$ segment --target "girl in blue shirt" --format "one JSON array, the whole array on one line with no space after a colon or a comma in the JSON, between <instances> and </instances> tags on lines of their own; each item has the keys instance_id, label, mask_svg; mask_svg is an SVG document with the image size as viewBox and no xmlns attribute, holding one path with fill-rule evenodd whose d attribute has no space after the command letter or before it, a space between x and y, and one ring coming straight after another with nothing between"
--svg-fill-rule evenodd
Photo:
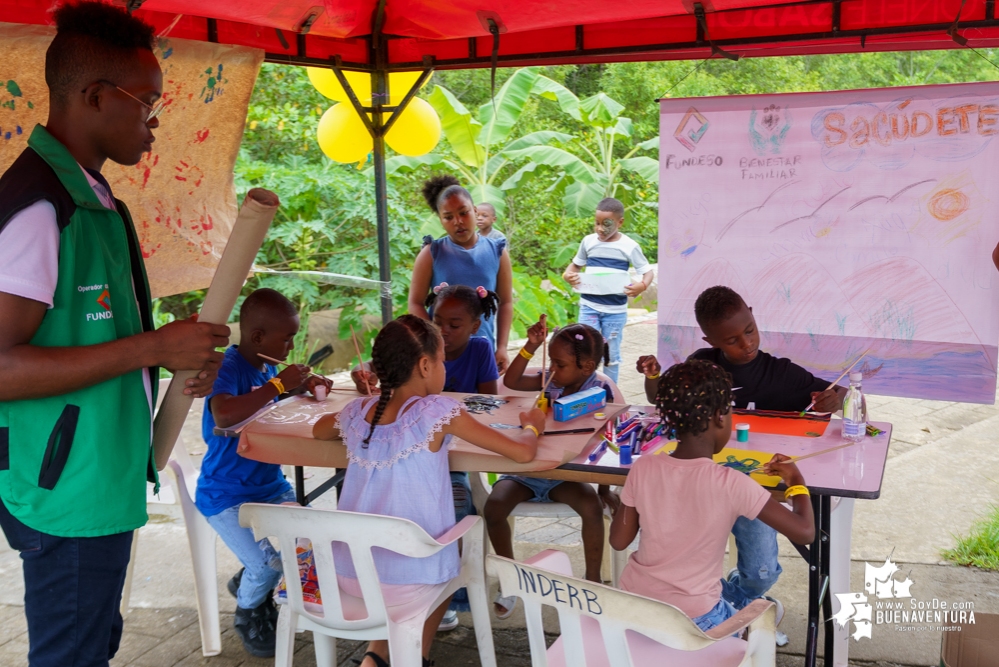
<instances>
[{"instance_id":1,"label":"girl in blue shirt","mask_svg":"<svg viewBox=\"0 0 999 667\"><path fill-rule=\"evenodd\" d=\"M495 361L500 372L504 371L509 361L506 351L513 314L512 285L512 269L509 255L505 248L505 240L498 241L480 236L477 231L475 206L469 192L452 176L437 176L424 183L423 193L428 205L438 216L447 235L438 239L425 238L425 244L415 260L409 295L409 313L429 320L433 318L424 303L433 285L447 283L454 285L481 286L498 295L498 308L495 319L495 331L492 323L480 317L480 329L473 335L487 338L493 346Z\"/></svg>"}]
</instances>

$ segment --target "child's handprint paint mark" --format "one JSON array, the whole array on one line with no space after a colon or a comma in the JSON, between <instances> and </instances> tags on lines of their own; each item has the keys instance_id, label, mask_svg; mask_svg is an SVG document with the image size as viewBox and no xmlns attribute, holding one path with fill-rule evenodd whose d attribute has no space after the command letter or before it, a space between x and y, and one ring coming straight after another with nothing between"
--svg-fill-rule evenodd
<instances>
[{"instance_id":1,"label":"child's handprint paint mark","mask_svg":"<svg viewBox=\"0 0 999 667\"><path fill-rule=\"evenodd\" d=\"M217 96L221 96L224 91L224 85L228 80L223 78L223 64L219 62L217 69L213 67L209 67L203 72L207 76L207 80L203 88L199 97L207 104L213 101Z\"/></svg>"}]
</instances>

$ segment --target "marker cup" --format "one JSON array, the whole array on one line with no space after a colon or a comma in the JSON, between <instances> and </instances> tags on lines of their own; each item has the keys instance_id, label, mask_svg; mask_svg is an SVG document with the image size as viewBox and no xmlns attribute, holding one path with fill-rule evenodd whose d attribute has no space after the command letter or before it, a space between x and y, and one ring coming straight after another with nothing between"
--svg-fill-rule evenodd
<instances>
[{"instance_id":1,"label":"marker cup","mask_svg":"<svg viewBox=\"0 0 999 667\"><path fill-rule=\"evenodd\" d=\"M632 448L630 444L621 444L619 453L620 465L632 465Z\"/></svg>"},{"instance_id":2,"label":"marker cup","mask_svg":"<svg viewBox=\"0 0 999 667\"><path fill-rule=\"evenodd\" d=\"M749 442L749 437L750 425L747 423L737 423L736 426L737 442Z\"/></svg>"},{"instance_id":3,"label":"marker cup","mask_svg":"<svg viewBox=\"0 0 999 667\"><path fill-rule=\"evenodd\" d=\"M327 398L327 387L321 384L316 386L313 391L316 401L321 402L325 401Z\"/></svg>"}]
</instances>

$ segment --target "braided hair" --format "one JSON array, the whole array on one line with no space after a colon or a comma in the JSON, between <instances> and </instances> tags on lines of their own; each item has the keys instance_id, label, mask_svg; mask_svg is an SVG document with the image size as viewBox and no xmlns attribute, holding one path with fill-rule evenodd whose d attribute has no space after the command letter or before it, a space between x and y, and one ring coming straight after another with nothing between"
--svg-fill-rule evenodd
<instances>
[{"instance_id":1,"label":"braided hair","mask_svg":"<svg viewBox=\"0 0 999 667\"><path fill-rule=\"evenodd\" d=\"M407 382L412 376L415 368L421 357L426 356L434 357L438 354L442 341L437 329L430 321L408 314L395 319L384 326L375 339L372 352L372 365L381 385L381 393L372 418L370 430L363 442L363 447L367 448L374 431L384 412L394 390Z\"/></svg>"},{"instance_id":2,"label":"braided hair","mask_svg":"<svg viewBox=\"0 0 999 667\"><path fill-rule=\"evenodd\" d=\"M439 207L440 203L455 195L463 196L471 205L473 201L470 193L462 186L457 178L451 175L439 175L431 178L425 182L422 188L422 193L431 210L435 213L439 213Z\"/></svg>"},{"instance_id":3,"label":"braided hair","mask_svg":"<svg viewBox=\"0 0 999 667\"><path fill-rule=\"evenodd\" d=\"M730 411L732 399L731 375L715 363L702 360L692 360L672 366L663 373L658 386L655 403L663 421L678 434L696 435L707 431L711 420L716 413L726 414Z\"/></svg>"},{"instance_id":4,"label":"braided hair","mask_svg":"<svg viewBox=\"0 0 999 667\"><path fill-rule=\"evenodd\" d=\"M436 303L443 303L448 299L454 299L465 305L475 321L485 314L487 320L498 312L499 299L496 293L481 287L474 289L465 285L449 285L443 282L442 285L434 288L425 299L425 306L428 310Z\"/></svg>"},{"instance_id":5,"label":"braided hair","mask_svg":"<svg viewBox=\"0 0 999 667\"><path fill-rule=\"evenodd\" d=\"M562 342L572 349L576 362L577 367L582 368L583 361L593 361L598 367L601 361L606 365L610 363L609 347L601 333L591 326L580 323L574 323L559 329L552 338L553 343L557 340Z\"/></svg>"}]
</instances>

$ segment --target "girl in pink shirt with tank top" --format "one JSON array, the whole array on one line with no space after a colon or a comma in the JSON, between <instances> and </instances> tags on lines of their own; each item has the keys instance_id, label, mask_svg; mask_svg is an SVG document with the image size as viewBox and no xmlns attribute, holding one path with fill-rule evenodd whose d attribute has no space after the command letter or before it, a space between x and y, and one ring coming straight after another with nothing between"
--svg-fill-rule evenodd
<instances>
[{"instance_id":1,"label":"girl in pink shirt with tank top","mask_svg":"<svg viewBox=\"0 0 999 667\"><path fill-rule=\"evenodd\" d=\"M720 578L727 539L737 517L759 518L798 544L809 544L815 539L812 507L801 474L788 457L777 453L765 467L766 473L782 476L794 509L790 511L747 475L714 463L712 456L722 450L730 438L732 393L730 375L713 362L694 360L673 366L661 375L655 404L664 422L675 432L678 443L674 453L640 456L631 467L611 529L610 544L615 550L625 550L641 530L640 548L630 557L619 582L622 589L666 602L680 609L704 631L716 626L735 614L736 604L745 604L744 597L726 595L729 582Z\"/></svg>"}]
</instances>

